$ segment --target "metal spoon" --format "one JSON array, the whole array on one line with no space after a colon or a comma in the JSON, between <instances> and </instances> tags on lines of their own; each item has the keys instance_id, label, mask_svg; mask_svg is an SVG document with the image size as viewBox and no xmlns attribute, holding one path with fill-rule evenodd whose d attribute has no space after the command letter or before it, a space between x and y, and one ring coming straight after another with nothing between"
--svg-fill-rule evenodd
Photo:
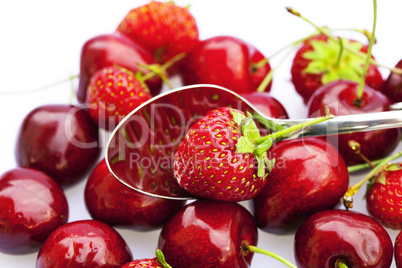
<instances>
[{"instance_id":1,"label":"metal spoon","mask_svg":"<svg viewBox=\"0 0 402 268\"><path fill-rule=\"evenodd\" d=\"M172 173L174 154L180 142L192 124L209 111L221 107L227 106L253 113L258 111L253 105L237 94L225 88L214 85L203 84L182 87L163 93L140 105L124 118L112 133L106 148L106 155L105 159L110 171L120 182L133 189L142 193L157 197L172 199L193 199L193 197L178 185ZM336 116L332 119L294 132L288 139L375 130L402 127L402 111L389 111L385 112L342 116ZM312 119L281 119L269 118L260 113L264 117L282 126L289 127Z\"/></svg>"}]
</instances>

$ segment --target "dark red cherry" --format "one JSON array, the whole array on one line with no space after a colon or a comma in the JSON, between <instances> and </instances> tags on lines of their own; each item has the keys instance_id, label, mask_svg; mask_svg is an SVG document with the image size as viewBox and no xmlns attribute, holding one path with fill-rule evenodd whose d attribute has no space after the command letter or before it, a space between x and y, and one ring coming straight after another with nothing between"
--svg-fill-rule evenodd
<instances>
[{"instance_id":1,"label":"dark red cherry","mask_svg":"<svg viewBox=\"0 0 402 268\"><path fill-rule=\"evenodd\" d=\"M269 117L276 118L286 119L289 118L286 110L282 104L275 98L270 95L269 93L265 92L254 92L246 94L241 94L242 98L243 97L251 103L254 107L258 109L258 111L265 115Z\"/></svg>"},{"instance_id":2,"label":"dark red cherry","mask_svg":"<svg viewBox=\"0 0 402 268\"><path fill-rule=\"evenodd\" d=\"M187 205L180 211L173 216L164 226L160 235L158 246L165 256L167 263L173 267L178 268L213 267L217 268L222 267L240 268L249 267L253 254L252 252L246 252L242 250L242 244L256 245L257 241L257 228L251 214L242 206L236 203L207 200L198 200Z\"/></svg>"},{"instance_id":3,"label":"dark red cherry","mask_svg":"<svg viewBox=\"0 0 402 268\"><path fill-rule=\"evenodd\" d=\"M37 251L50 234L54 230L67 222L69 213L67 200L61 187L51 178L44 173L33 169L25 168L16 168L6 172L0 176L0 251L4 253L13 254L24 254Z\"/></svg>"},{"instance_id":4,"label":"dark red cherry","mask_svg":"<svg viewBox=\"0 0 402 268\"><path fill-rule=\"evenodd\" d=\"M256 91L258 87L271 69L268 61L260 66L256 65L265 59L264 55L254 46L238 38L230 36L216 36L203 41L191 51L188 54L184 62L182 70L183 83L187 85L196 84L213 84L225 87L238 93L248 93ZM272 82L264 90L269 93Z\"/></svg>"},{"instance_id":5,"label":"dark red cherry","mask_svg":"<svg viewBox=\"0 0 402 268\"><path fill-rule=\"evenodd\" d=\"M99 220L111 225L119 225L134 229L138 231L145 231L159 228L174 214L185 204L185 201L171 200L154 197L140 193L126 186L114 177L110 172L104 160L102 160L95 168L90 175L85 187L85 203L87 208L93 219Z\"/></svg>"},{"instance_id":6,"label":"dark red cherry","mask_svg":"<svg viewBox=\"0 0 402 268\"><path fill-rule=\"evenodd\" d=\"M83 177L95 164L98 158L100 151L98 128L87 112L87 111L76 106L59 104L61 105L44 105L35 109L28 114L23 121L17 138L16 151L16 160L19 166L35 168L44 172L60 184L67 185L77 181Z\"/></svg>"},{"instance_id":7,"label":"dark red cherry","mask_svg":"<svg viewBox=\"0 0 402 268\"><path fill-rule=\"evenodd\" d=\"M48 238L42 246L37 257L36 268L61 268L70 267L81 268L88 267L111 268L120 268L126 263L132 261L132 254L128 246L123 238L115 229L104 223L94 220L81 220L68 223L55 230Z\"/></svg>"},{"instance_id":8,"label":"dark red cherry","mask_svg":"<svg viewBox=\"0 0 402 268\"><path fill-rule=\"evenodd\" d=\"M388 77L386 81L382 90L382 93L388 97L393 103L398 102L402 102L402 75L397 73L391 72ZM396 65L395 67L402 69L402 60L400 60Z\"/></svg>"},{"instance_id":9,"label":"dark red cherry","mask_svg":"<svg viewBox=\"0 0 402 268\"><path fill-rule=\"evenodd\" d=\"M269 150L269 158L275 158L275 165L271 173L268 177L266 185L260 194L255 197L252 201L254 212L254 216L258 227L265 231L272 233L283 233L294 229L308 216L316 212L333 208L337 204L348 188L349 182L349 177L346 165L336 149L329 143L324 140L317 138L299 139L282 141L278 143Z\"/></svg>"},{"instance_id":10,"label":"dark red cherry","mask_svg":"<svg viewBox=\"0 0 402 268\"><path fill-rule=\"evenodd\" d=\"M306 219L298 229L295 236L295 256L298 268L323 268L346 267L344 266L339 266L340 261L349 268L358 268L362 267L379 268L390 267L392 262L393 252L393 247L391 239L386 230L378 223L368 216L360 213L342 210L330 210L319 212Z\"/></svg>"},{"instance_id":11,"label":"dark red cherry","mask_svg":"<svg viewBox=\"0 0 402 268\"><path fill-rule=\"evenodd\" d=\"M336 115L364 114L369 113L386 111L390 110L391 101L380 92L365 85L360 103L356 104L356 99L358 87L358 83L345 80L337 80L323 86L315 92L308 103L308 114L312 117L325 114L325 106L328 106L331 114ZM379 159L384 157L395 149L399 141L400 135L400 129L390 129L386 130L380 130L358 133L337 135L328 137L328 139L339 151L348 166L358 164L364 162L358 154L350 148L348 143L351 139L357 142L361 145L361 153L371 160Z\"/></svg>"}]
</instances>

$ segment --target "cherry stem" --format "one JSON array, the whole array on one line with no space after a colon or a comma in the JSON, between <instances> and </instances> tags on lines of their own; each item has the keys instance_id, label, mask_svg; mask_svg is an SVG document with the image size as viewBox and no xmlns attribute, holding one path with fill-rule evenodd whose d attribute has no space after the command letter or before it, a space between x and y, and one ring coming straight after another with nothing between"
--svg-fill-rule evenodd
<instances>
[{"instance_id":1,"label":"cherry stem","mask_svg":"<svg viewBox=\"0 0 402 268\"><path fill-rule=\"evenodd\" d=\"M262 59L261 61L252 64L252 68L256 70L257 70L262 67L270 60L284 51L288 49L290 50L286 53L286 54L281 60L278 64L275 69L271 69L271 70L266 76L257 89L257 92L264 92L264 91L267 86L272 80L273 73L284 61L291 53L293 50L289 49L291 48L295 49L300 43L305 41L316 35L316 33L312 34L297 40L283 47L271 55L270 57Z\"/></svg>"},{"instance_id":2,"label":"cherry stem","mask_svg":"<svg viewBox=\"0 0 402 268\"><path fill-rule=\"evenodd\" d=\"M76 78L78 78L78 75L72 75L72 76L54 83L50 84L46 86L34 89L24 91L10 92L1 92L0 90L0 95L16 95L23 94L32 93L47 89L55 86L65 82L72 81Z\"/></svg>"},{"instance_id":3,"label":"cherry stem","mask_svg":"<svg viewBox=\"0 0 402 268\"><path fill-rule=\"evenodd\" d=\"M274 53L269 57L267 58L270 60L287 49L292 48L294 49L295 48L301 43L311 38L317 34L315 33L302 38L295 41L283 47Z\"/></svg>"},{"instance_id":4,"label":"cherry stem","mask_svg":"<svg viewBox=\"0 0 402 268\"><path fill-rule=\"evenodd\" d=\"M373 169L359 182L349 188L342 198L345 200L351 200L350 198L357 193L357 192L365 183L367 181L379 173L387 166L389 162L394 160L402 156L402 151L399 152L386 158L385 158ZM353 203L351 203L350 206L346 206L346 208L350 208L353 207Z\"/></svg>"},{"instance_id":5,"label":"cherry stem","mask_svg":"<svg viewBox=\"0 0 402 268\"><path fill-rule=\"evenodd\" d=\"M367 53L366 55L366 59L363 71L363 73L360 80L359 87L357 93L356 99L357 103L361 103L361 98L363 94L364 84L365 86L365 81L370 62L372 52L372 48L374 44L375 40L375 34L377 18L377 1L373 0L373 6L374 14L373 27L371 35Z\"/></svg>"},{"instance_id":6,"label":"cherry stem","mask_svg":"<svg viewBox=\"0 0 402 268\"><path fill-rule=\"evenodd\" d=\"M360 164L351 166L348 167L348 172L351 173L356 172L365 169L372 167L367 163L362 163L364 164ZM384 159L381 159L372 161L370 162L375 166L382 162L383 160Z\"/></svg>"},{"instance_id":7,"label":"cherry stem","mask_svg":"<svg viewBox=\"0 0 402 268\"><path fill-rule=\"evenodd\" d=\"M341 260L337 260L335 264L335 267L338 268L348 268L348 266Z\"/></svg>"},{"instance_id":8,"label":"cherry stem","mask_svg":"<svg viewBox=\"0 0 402 268\"><path fill-rule=\"evenodd\" d=\"M362 34L366 37L369 42L370 39L372 34L367 30L366 29L362 30L358 29L342 28L331 28L331 31L350 31L357 32ZM376 41L375 42L376 44Z\"/></svg>"},{"instance_id":9,"label":"cherry stem","mask_svg":"<svg viewBox=\"0 0 402 268\"><path fill-rule=\"evenodd\" d=\"M288 12L298 17L299 17L313 26L317 31L333 41L338 42L339 45L339 41L336 37L335 39L331 34L330 35L327 28L320 27L315 24L303 16L302 17L301 13L296 10L292 8L287 7ZM371 58L370 59L370 64L387 69L394 73L401 75L402 75L402 69L396 67L392 68L388 66L383 65L379 63L375 60ZM362 58L366 58L366 56L363 52L353 50L348 47L344 47L346 48L344 49ZM370 34L370 38L375 35L373 34L374 33Z\"/></svg>"},{"instance_id":10,"label":"cherry stem","mask_svg":"<svg viewBox=\"0 0 402 268\"><path fill-rule=\"evenodd\" d=\"M277 260L283 263L289 267L292 268L297 268L297 266L296 266L287 260L280 256L274 253L267 250L262 249L251 245L247 245L243 244L242 245L243 250L249 251L251 252L258 253L272 257Z\"/></svg>"},{"instance_id":11,"label":"cherry stem","mask_svg":"<svg viewBox=\"0 0 402 268\"><path fill-rule=\"evenodd\" d=\"M72 104L73 102L73 100L76 95L76 89L74 85L73 79L70 79L71 86L71 90L69 98L69 102L67 103Z\"/></svg>"},{"instance_id":12,"label":"cherry stem","mask_svg":"<svg viewBox=\"0 0 402 268\"><path fill-rule=\"evenodd\" d=\"M267 58L265 58L259 61L260 62L251 63L252 68L253 70L257 70L262 67L269 62L269 59Z\"/></svg>"},{"instance_id":13,"label":"cherry stem","mask_svg":"<svg viewBox=\"0 0 402 268\"><path fill-rule=\"evenodd\" d=\"M270 139L274 140L279 138L286 137L293 132L304 128L321 122L327 121L328 119L332 119L334 116L330 114L325 115L327 116L319 117L315 118L293 126L287 128L273 133L266 136L260 138L256 140L256 144L261 144L268 139Z\"/></svg>"},{"instance_id":14,"label":"cherry stem","mask_svg":"<svg viewBox=\"0 0 402 268\"><path fill-rule=\"evenodd\" d=\"M363 160L364 161L372 168L375 168L375 166L365 155L361 153L360 148L361 150L361 146L357 141L353 140L349 140L348 142L348 146L353 150L355 154L359 155Z\"/></svg>"},{"instance_id":15,"label":"cherry stem","mask_svg":"<svg viewBox=\"0 0 402 268\"><path fill-rule=\"evenodd\" d=\"M145 69L152 71L146 74L147 75L142 76L142 81L146 81L146 80L158 75L170 89L173 89L173 87L166 75L166 70L168 69L174 64L184 58L185 58L186 54L184 53L180 53L170 59L162 65L158 64L144 65L146 64L139 63L138 66Z\"/></svg>"},{"instance_id":16,"label":"cherry stem","mask_svg":"<svg viewBox=\"0 0 402 268\"><path fill-rule=\"evenodd\" d=\"M283 58L282 56L282 58L275 68L272 68L264 78L257 89L257 92L264 92L267 87L272 80L273 74L275 70L279 67L290 54L293 51L291 50L287 52Z\"/></svg>"}]
</instances>

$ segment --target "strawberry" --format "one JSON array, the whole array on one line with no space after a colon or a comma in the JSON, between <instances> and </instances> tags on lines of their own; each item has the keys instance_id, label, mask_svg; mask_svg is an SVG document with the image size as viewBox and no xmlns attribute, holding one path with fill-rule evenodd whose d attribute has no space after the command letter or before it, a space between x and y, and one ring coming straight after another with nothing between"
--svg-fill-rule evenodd
<instances>
[{"instance_id":1,"label":"strawberry","mask_svg":"<svg viewBox=\"0 0 402 268\"><path fill-rule=\"evenodd\" d=\"M90 106L89 112L91 116L100 127L110 130L114 128L120 121L123 118L135 108L144 102L150 99L151 97L145 85L131 72L125 69L111 66L112 67L104 67L93 74L88 85L88 89L86 95L86 103Z\"/></svg>"},{"instance_id":2,"label":"strawberry","mask_svg":"<svg viewBox=\"0 0 402 268\"><path fill-rule=\"evenodd\" d=\"M117 31L145 45L154 55L156 59L163 63L175 56L181 53L190 51L199 41L199 34L195 19L190 13L187 7L179 7L171 1L164 3L156 1L152 1L145 5L132 9L117 27Z\"/></svg>"},{"instance_id":3,"label":"strawberry","mask_svg":"<svg viewBox=\"0 0 402 268\"><path fill-rule=\"evenodd\" d=\"M385 226L394 229L402 229L402 163L398 164L392 164L379 173L375 178L375 182L373 184L369 184L366 202L368 211L372 217Z\"/></svg>"},{"instance_id":4,"label":"strawberry","mask_svg":"<svg viewBox=\"0 0 402 268\"><path fill-rule=\"evenodd\" d=\"M341 50L338 42L330 39L325 34L319 34L305 41L295 54L291 68L292 82L297 92L303 99L306 104L310 98L317 89L323 85L335 80L343 79L358 82L363 72L365 58L355 54L358 52L367 53L368 47L359 42L342 38L340 39L344 48L340 57L339 54ZM376 90L381 90L384 83L381 73L377 67L371 64L368 69L366 77L366 84ZM351 50L355 51L356 53L349 52Z\"/></svg>"},{"instance_id":5,"label":"strawberry","mask_svg":"<svg viewBox=\"0 0 402 268\"><path fill-rule=\"evenodd\" d=\"M140 259L135 260L128 263L121 267L124 268L173 268L168 264L166 263L165 258L161 250L157 248L155 252L157 257L152 258Z\"/></svg>"},{"instance_id":6,"label":"strawberry","mask_svg":"<svg viewBox=\"0 0 402 268\"><path fill-rule=\"evenodd\" d=\"M156 258L149 259L149 258L147 259L138 259L130 262L124 265L122 268L162 268L162 267Z\"/></svg>"},{"instance_id":7,"label":"strawberry","mask_svg":"<svg viewBox=\"0 0 402 268\"><path fill-rule=\"evenodd\" d=\"M243 124L247 118L243 112L227 107L223 107L209 112L201 119L194 124L187 133L175 153L174 174L181 186L191 194L201 197L224 201L239 201L251 199L259 193L265 185L266 177L265 167L269 167L272 163L267 157L265 151L261 153L253 153L254 149L248 150L247 148L249 144L260 137L254 121L248 120L249 124ZM263 163L257 168L259 162ZM245 135L241 134L246 130Z\"/></svg>"}]
</instances>

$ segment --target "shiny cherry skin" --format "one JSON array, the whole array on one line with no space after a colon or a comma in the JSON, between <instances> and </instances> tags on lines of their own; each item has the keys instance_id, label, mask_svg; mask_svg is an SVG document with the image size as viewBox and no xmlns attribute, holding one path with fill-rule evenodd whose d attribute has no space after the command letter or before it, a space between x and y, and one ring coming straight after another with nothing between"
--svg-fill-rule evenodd
<instances>
[{"instance_id":1,"label":"shiny cherry skin","mask_svg":"<svg viewBox=\"0 0 402 268\"><path fill-rule=\"evenodd\" d=\"M115 229L104 223L94 220L81 220L68 223L55 230L48 238L42 246L37 257L36 268L58 268L73 267L80 268L88 267L111 268L120 268L126 263L132 261L132 254L128 246L123 238Z\"/></svg>"},{"instance_id":2,"label":"shiny cherry skin","mask_svg":"<svg viewBox=\"0 0 402 268\"><path fill-rule=\"evenodd\" d=\"M255 65L265 59L264 55L254 46L238 38L230 36L216 36L203 41L191 51L188 54L185 60L181 72L184 85L199 84L213 84L225 87L240 94L245 93L250 93L256 91L261 82L271 69L268 61L260 67L256 68ZM272 82L264 90L269 93Z\"/></svg>"},{"instance_id":3,"label":"shiny cherry skin","mask_svg":"<svg viewBox=\"0 0 402 268\"><path fill-rule=\"evenodd\" d=\"M401 268L402 266L402 231L400 231L400 232L397 236L395 240L394 249L394 255L396 266L397 268Z\"/></svg>"},{"instance_id":4,"label":"shiny cherry skin","mask_svg":"<svg viewBox=\"0 0 402 268\"><path fill-rule=\"evenodd\" d=\"M168 264L175 268L216 267L225 267L238 268L249 267L253 254L250 252L247 253L242 250L242 243L253 245L257 245L257 228L253 218L249 211L239 204L230 202L222 202L210 200L201 200L201 199L188 204L180 211L173 216L163 227L160 235L158 247L163 253Z\"/></svg>"},{"instance_id":5,"label":"shiny cherry skin","mask_svg":"<svg viewBox=\"0 0 402 268\"><path fill-rule=\"evenodd\" d=\"M117 32L109 34L105 34L96 36L86 41L81 49L80 64L79 83L77 93L77 98L80 103L84 103L88 84L92 75L97 71L103 68L115 65L126 68L134 73L140 70L144 74L150 72L139 67L139 64L150 65L157 63L152 54L142 45ZM160 92L162 85L162 81L159 76L155 76L146 80L146 82L152 94L156 95Z\"/></svg>"},{"instance_id":6,"label":"shiny cherry skin","mask_svg":"<svg viewBox=\"0 0 402 268\"><path fill-rule=\"evenodd\" d=\"M402 102L402 75L397 73L391 72L387 78L383 87L382 92L385 95L394 103L398 102ZM395 67L398 68L402 69L402 60L400 60L396 65Z\"/></svg>"},{"instance_id":7,"label":"shiny cherry skin","mask_svg":"<svg viewBox=\"0 0 402 268\"><path fill-rule=\"evenodd\" d=\"M358 88L358 83L345 80L339 80L326 84L315 92L308 103L308 112L309 116L313 117L325 114L325 106L328 106L331 114L337 115L363 114L376 112L389 111L391 103L389 99L380 92L365 85L361 100L361 104L358 106L354 103L355 101ZM331 136L327 138L339 151L348 166L362 163L365 161L348 146L348 141L353 140L359 143L361 147L360 152L369 159L372 160L383 158L395 149L399 141L400 135L400 129L390 129L388 130L380 130L357 133L337 135Z\"/></svg>"},{"instance_id":8,"label":"shiny cherry skin","mask_svg":"<svg viewBox=\"0 0 402 268\"><path fill-rule=\"evenodd\" d=\"M315 214L306 219L300 226L296 233L294 246L297 267L304 268L328 268L339 267L334 264L340 260L350 268L357 268L361 267L374 268L383 268L391 266L393 254L393 247L391 239L386 230L378 223L367 215L351 211L339 210L327 210Z\"/></svg>"},{"instance_id":9,"label":"shiny cherry skin","mask_svg":"<svg viewBox=\"0 0 402 268\"><path fill-rule=\"evenodd\" d=\"M283 105L275 98L272 96L267 92L254 92L246 94L241 94L241 96L245 98L248 101L256 108L257 108L260 113L270 117L275 118L288 119L289 117L287 112Z\"/></svg>"},{"instance_id":10,"label":"shiny cherry skin","mask_svg":"<svg viewBox=\"0 0 402 268\"><path fill-rule=\"evenodd\" d=\"M0 176L0 252L11 254L25 254L37 251L52 231L61 226L67 222L69 213L67 200L61 187L51 178L44 173L33 169L25 168L16 168L6 172Z\"/></svg>"},{"instance_id":11,"label":"shiny cherry skin","mask_svg":"<svg viewBox=\"0 0 402 268\"><path fill-rule=\"evenodd\" d=\"M95 168L90 175L85 186L85 204L92 218L106 223L110 225L117 225L122 226L139 231L147 231L159 228L174 214L183 207L186 201L176 200L172 200L154 197L140 193L126 186L114 177L110 172L104 159Z\"/></svg>"},{"instance_id":12,"label":"shiny cherry skin","mask_svg":"<svg viewBox=\"0 0 402 268\"><path fill-rule=\"evenodd\" d=\"M275 158L276 162L274 168L268 178L267 183L262 192L252 200L253 212L258 227L266 232L278 234L285 233L292 231L307 217L316 212L333 208L339 201L348 188L349 182L349 177L346 165L336 149L329 143L324 140L317 138L307 138L303 139L287 140L280 142L271 148L269 152L269 158Z\"/></svg>"},{"instance_id":13,"label":"shiny cherry skin","mask_svg":"<svg viewBox=\"0 0 402 268\"><path fill-rule=\"evenodd\" d=\"M79 180L95 165L100 153L99 137L98 128L94 121L92 120L87 111L77 106L60 104L58 105L45 105L38 107L30 112L23 121L17 138L16 151L16 160L19 166L35 168L46 173L61 185L69 185Z\"/></svg>"}]
</instances>

